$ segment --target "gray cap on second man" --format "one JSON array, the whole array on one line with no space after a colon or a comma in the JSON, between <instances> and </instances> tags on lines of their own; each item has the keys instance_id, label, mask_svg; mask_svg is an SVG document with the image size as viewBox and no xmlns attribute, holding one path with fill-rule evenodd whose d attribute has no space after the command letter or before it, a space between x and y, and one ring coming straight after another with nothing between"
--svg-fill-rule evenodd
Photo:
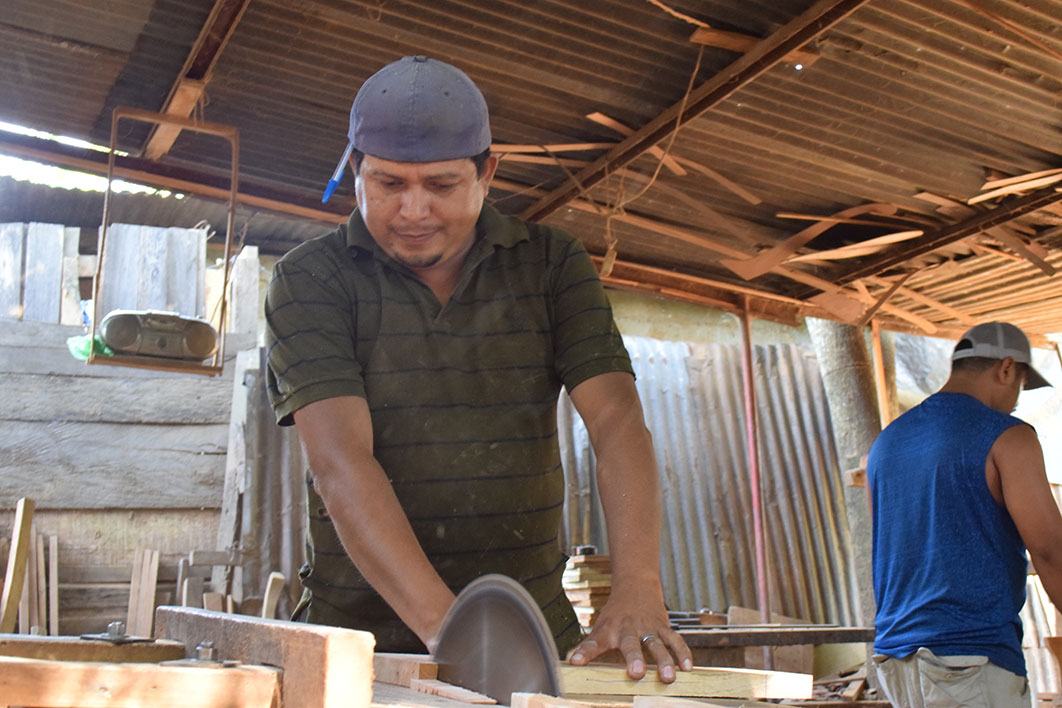
<instances>
[{"instance_id":1,"label":"gray cap on second man","mask_svg":"<svg viewBox=\"0 0 1062 708\"><path fill-rule=\"evenodd\" d=\"M397 162L432 162L472 157L490 148L491 138L487 105L479 89L466 74L452 65L423 56L407 56L384 67L364 82L356 96L351 109L348 135L354 148L362 153Z\"/></svg>"},{"instance_id":2,"label":"gray cap on second man","mask_svg":"<svg viewBox=\"0 0 1062 708\"><path fill-rule=\"evenodd\" d=\"M1028 390L1052 385L1032 367L1031 350L1028 338L1021 329L1007 322L990 322L977 325L966 332L957 343L952 356L952 361L970 357L981 357L991 359L1003 359L1009 357L1015 361L1028 366L1028 374L1024 389Z\"/></svg>"}]
</instances>

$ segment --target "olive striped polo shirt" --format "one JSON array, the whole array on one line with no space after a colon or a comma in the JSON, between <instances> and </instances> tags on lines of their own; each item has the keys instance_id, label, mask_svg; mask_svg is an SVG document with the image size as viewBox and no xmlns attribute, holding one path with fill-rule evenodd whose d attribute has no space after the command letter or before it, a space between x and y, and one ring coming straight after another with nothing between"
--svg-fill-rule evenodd
<instances>
[{"instance_id":1,"label":"olive striped polo shirt","mask_svg":"<svg viewBox=\"0 0 1062 708\"><path fill-rule=\"evenodd\" d=\"M611 371L633 371L596 271L581 243L561 230L508 217L486 204L477 222L475 239L450 300L442 307L427 285L377 247L357 211L338 230L296 247L277 263L267 296L268 393L280 425L291 425L293 412L314 401L347 394L366 398L373 422L374 454L387 474L429 560L454 592L484 573L503 573L521 582L541 606L562 654L579 640L578 624L560 585L565 558L559 544L565 489L557 439L556 405L561 385L571 389L588 378ZM424 651L419 642L361 576L344 551L322 503L309 482L308 564L301 572L310 621L373 631L383 651ZM350 498L349 504L371 504L373 500Z\"/></svg>"}]
</instances>

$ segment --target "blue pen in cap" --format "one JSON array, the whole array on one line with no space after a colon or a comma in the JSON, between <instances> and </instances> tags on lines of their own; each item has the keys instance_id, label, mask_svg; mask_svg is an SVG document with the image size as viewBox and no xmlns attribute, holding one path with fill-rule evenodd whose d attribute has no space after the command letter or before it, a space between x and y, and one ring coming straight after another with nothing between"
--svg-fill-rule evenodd
<instances>
[{"instance_id":1,"label":"blue pen in cap","mask_svg":"<svg viewBox=\"0 0 1062 708\"><path fill-rule=\"evenodd\" d=\"M330 198L339 184L346 165L352 153L353 147L353 143L349 142L332 176L327 185L322 198L322 204L327 203Z\"/></svg>"}]
</instances>

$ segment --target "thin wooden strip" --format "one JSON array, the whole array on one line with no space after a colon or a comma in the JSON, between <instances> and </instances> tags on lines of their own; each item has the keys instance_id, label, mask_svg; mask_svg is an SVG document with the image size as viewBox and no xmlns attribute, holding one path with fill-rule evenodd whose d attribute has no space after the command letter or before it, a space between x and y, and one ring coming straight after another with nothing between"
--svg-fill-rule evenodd
<instances>
[{"instance_id":1,"label":"thin wooden strip","mask_svg":"<svg viewBox=\"0 0 1062 708\"><path fill-rule=\"evenodd\" d=\"M590 120L604 126L626 137L634 133L633 129L617 120L599 112L592 112L584 116ZM662 160L664 166L675 175L684 176L688 174L686 170L676 162L674 158L667 155L657 144L647 149L649 154L658 159Z\"/></svg>"},{"instance_id":2,"label":"thin wooden strip","mask_svg":"<svg viewBox=\"0 0 1062 708\"><path fill-rule=\"evenodd\" d=\"M916 301L958 320L969 326L977 324L976 320L968 314L960 310L921 293L909 287L901 286L897 293L903 296ZM893 282L878 276L871 276L865 279L879 286L890 287Z\"/></svg>"},{"instance_id":3,"label":"thin wooden strip","mask_svg":"<svg viewBox=\"0 0 1062 708\"><path fill-rule=\"evenodd\" d=\"M12 633L16 625L19 604L23 593L31 533L30 533L35 507L34 499L22 498L17 502L10 548L2 595L0 593L0 633Z\"/></svg>"},{"instance_id":4,"label":"thin wooden strip","mask_svg":"<svg viewBox=\"0 0 1062 708\"><path fill-rule=\"evenodd\" d=\"M50 535L49 540L49 620L48 625L50 636L59 636L59 603L58 598L59 582L58 539L57 535Z\"/></svg>"},{"instance_id":5,"label":"thin wooden strip","mask_svg":"<svg viewBox=\"0 0 1062 708\"><path fill-rule=\"evenodd\" d=\"M799 262L813 260L840 260L859 257L879 252L889 245L918 237L925 233L921 230L911 230L889 234L846 246L789 257L785 262Z\"/></svg>"},{"instance_id":6,"label":"thin wooden strip","mask_svg":"<svg viewBox=\"0 0 1062 708\"><path fill-rule=\"evenodd\" d=\"M46 565L45 542L43 534L35 534L36 546L36 559L35 568L36 572L37 608L36 626L40 628L41 634L47 634L48 618L47 569Z\"/></svg>"},{"instance_id":7,"label":"thin wooden strip","mask_svg":"<svg viewBox=\"0 0 1062 708\"><path fill-rule=\"evenodd\" d=\"M906 273L899 279L892 283L885 293L881 295L870 309L868 309L856 324L857 328L865 327L868 322L873 318L877 311L881 309L902 285L910 278L914 271L911 271Z\"/></svg>"},{"instance_id":8,"label":"thin wooden strip","mask_svg":"<svg viewBox=\"0 0 1062 708\"><path fill-rule=\"evenodd\" d=\"M791 255L837 223L829 221L820 221L789 237L777 245L750 258L739 260L731 258L723 259L719 262L746 280L750 280L765 274L781 264ZM895 205L880 203L869 203L843 210L829 216L845 218L867 213L886 214L894 213L898 209Z\"/></svg>"},{"instance_id":9,"label":"thin wooden strip","mask_svg":"<svg viewBox=\"0 0 1062 708\"><path fill-rule=\"evenodd\" d=\"M185 708L190 705L199 708L278 708L280 680L277 669L261 666L240 666L228 667L160 665L148 663L115 664L91 662L54 661L0 656L0 696L10 705L45 706L52 708Z\"/></svg>"},{"instance_id":10,"label":"thin wooden strip","mask_svg":"<svg viewBox=\"0 0 1062 708\"><path fill-rule=\"evenodd\" d=\"M971 205L986 201L997 197L1047 186L1062 181L1062 174L1056 174L1036 179L1015 183L1002 187L977 195L966 200L967 205Z\"/></svg>"},{"instance_id":11,"label":"thin wooden strip","mask_svg":"<svg viewBox=\"0 0 1062 708\"><path fill-rule=\"evenodd\" d=\"M142 581L146 549L135 549L132 570L130 577L130 586L126 619L126 632L131 635L142 636L138 631L138 625L140 593L140 585Z\"/></svg>"},{"instance_id":12,"label":"thin wooden strip","mask_svg":"<svg viewBox=\"0 0 1062 708\"><path fill-rule=\"evenodd\" d=\"M613 142L550 144L546 145L524 144L491 144L491 152L502 153L539 153L589 151L610 149L617 144Z\"/></svg>"},{"instance_id":13,"label":"thin wooden strip","mask_svg":"<svg viewBox=\"0 0 1062 708\"><path fill-rule=\"evenodd\" d=\"M37 555L36 540L37 536L36 529L36 519L30 528L30 536L27 561L25 585L23 589L23 604L20 604L19 631L24 634L33 634L35 628L39 626L39 612L38 605L39 597L38 588Z\"/></svg>"},{"instance_id":14,"label":"thin wooden strip","mask_svg":"<svg viewBox=\"0 0 1062 708\"><path fill-rule=\"evenodd\" d=\"M1001 179L986 181L981 188L983 190L990 190L1053 175L1062 174L1062 168L1056 168Z\"/></svg>"},{"instance_id":15,"label":"thin wooden strip","mask_svg":"<svg viewBox=\"0 0 1062 708\"><path fill-rule=\"evenodd\" d=\"M806 699L812 696L812 675L749 669L732 669L695 667L690 671L677 671L674 683L665 684L656 679L654 667L648 667L646 677L639 681L631 680L623 667L590 666L577 667L563 664L559 666L560 682L566 694L639 695L661 695L687 697L712 697Z\"/></svg>"},{"instance_id":16,"label":"thin wooden strip","mask_svg":"<svg viewBox=\"0 0 1062 708\"><path fill-rule=\"evenodd\" d=\"M1020 237L1003 227L997 227L985 230L988 234L998 239L1006 246L1013 250L1040 269L1046 275L1051 277L1057 270L1043 258L1043 248L1036 248L1024 242Z\"/></svg>"}]
</instances>

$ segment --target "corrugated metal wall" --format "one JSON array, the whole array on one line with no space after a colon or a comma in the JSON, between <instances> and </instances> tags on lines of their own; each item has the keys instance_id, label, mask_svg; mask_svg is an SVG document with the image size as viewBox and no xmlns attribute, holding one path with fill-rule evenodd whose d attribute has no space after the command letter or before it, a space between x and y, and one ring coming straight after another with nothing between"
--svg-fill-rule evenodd
<instances>
[{"instance_id":1,"label":"corrugated metal wall","mask_svg":"<svg viewBox=\"0 0 1062 708\"><path fill-rule=\"evenodd\" d=\"M730 605L757 606L750 491L747 472L740 348L735 346L666 342L647 338L625 337L638 377L638 388L656 449L663 498L662 568L665 598L671 609L725 609ZM850 562L850 547L840 476L827 403L814 354L792 344L753 347L772 611L817 622L858 625ZM562 456L568 479L566 533L571 544L592 543L604 552L607 547L586 431L567 397L563 395L559 415Z\"/></svg>"}]
</instances>

